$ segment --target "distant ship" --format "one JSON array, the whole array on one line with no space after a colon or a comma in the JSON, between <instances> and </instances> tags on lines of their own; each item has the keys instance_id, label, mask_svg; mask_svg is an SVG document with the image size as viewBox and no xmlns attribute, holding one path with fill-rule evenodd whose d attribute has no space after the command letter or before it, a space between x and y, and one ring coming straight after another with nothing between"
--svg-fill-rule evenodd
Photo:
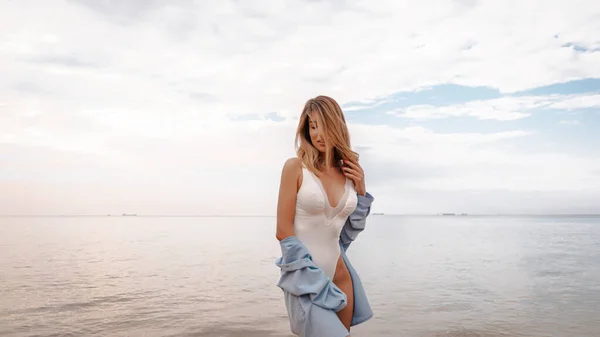
<instances>
[{"instance_id":1,"label":"distant ship","mask_svg":"<svg viewBox=\"0 0 600 337\"><path fill-rule=\"evenodd\" d=\"M137 216L137 214L131 214L123 213L122 216Z\"/></svg>"},{"instance_id":2,"label":"distant ship","mask_svg":"<svg viewBox=\"0 0 600 337\"><path fill-rule=\"evenodd\" d=\"M384 215L384 213L378 212L380 213L375 212L375 213L372 214L375 215Z\"/></svg>"}]
</instances>

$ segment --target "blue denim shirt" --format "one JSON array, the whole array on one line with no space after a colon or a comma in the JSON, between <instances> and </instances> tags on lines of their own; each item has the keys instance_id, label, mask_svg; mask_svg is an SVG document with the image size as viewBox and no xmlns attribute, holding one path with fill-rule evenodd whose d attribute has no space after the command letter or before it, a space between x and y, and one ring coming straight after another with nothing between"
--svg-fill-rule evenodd
<instances>
[{"instance_id":1,"label":"blue denim shirt","mask_svg":"<svg viewBox=\"0 0 600 337\"><path fill-rule=\"evenodd\" d=\"M347 304L347 297L312 260L310 253L297 237L291 236L280 241L282 256L274 262L282 270L277 285L283 290L285 303L292 333L304 337L347 337L349 333L337 316L337 312L343 309ZM355 326L372 318L373 313L358 273L351 264L346 254L347 250L359 233L363 231L374 199L368 192L365 196L358 195L357 209L347 218L341 233L339 242L342 256L351 276L354 292L354 308L351 326Z\"/></svg>"}]
</instances>

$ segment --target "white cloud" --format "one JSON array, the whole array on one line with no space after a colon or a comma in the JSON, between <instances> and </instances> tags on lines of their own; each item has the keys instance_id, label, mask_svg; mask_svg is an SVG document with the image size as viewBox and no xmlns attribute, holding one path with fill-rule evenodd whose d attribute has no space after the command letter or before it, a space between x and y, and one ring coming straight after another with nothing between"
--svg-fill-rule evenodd
<instances>
[{"instance_id":1,"label":"white cloud","mask_svg":"<svg viewBox=\"0 0 600 337\"><path fill-rule=\"evenodd\" d=\"M600 108L600 94L588 94L586 95L574 95L568 96L561 100L557 100L548 107L556 109L562 109L569 110L589 108Z\"/></svg>"},{"instance_id":2,"label":"white cloud","mask_svg":"<svg viewBox=\"0 0 600 337\"><path fill-rule=\"evenodd\" d=\"M281 166L286 157L293 155L294 124L268 121L230 123L223 134L198 134L192 139L148 139L119 135L103 141L109 149L119 155L86 154L27 146L15 148L7 145L0 151L11 159L0 170L0 177L9 178L2 186L4 191L19 191L19 198L8 199L0 213L52 210L69 213L113 213L117 212L207 214L274 214ZM436 194L488 193L494 189L493 197L535 191L557 192L600 191L597 173L600 168L600 160L567 154L555 154L549 150L532 153L521 149L514 141L534 135L526 131L516 131L482 134L441 134L419 127L406 128L352 124L351 129L355 146L359 148L370 191L376 195L387 212L441 211L446 205ZM407 208L405 198L410 198L410 191L423 197L428 194L432 200L421 199L413 208ZM472 210L477 208L465 203L461 207ZM23 202L28 198L39 204ZM35 185L42 191L36 195Z\"/></svg>"},{"instance_id":3,"label":"white cloud","mask_svg":"<svg viewBox=\"0 0 600 337\"><path fill-rule=\"evenodd\" d=\"M193 2L121 1L113 3L80 0L38 2L34 7L16 0L0 3L0 161L0 212L74 209L110 211L123 204L150 211L197 213L206 212L273 213L280 168L285 158L292 155L295 121L306 98L325 93L344 103L379 104L375 99L403 90L413 90L442 83L492 87L507 92L585 77L600 77L600 52L580 52L562 45L569 43L592 50L600 47L594 33L600 29L596 2L524 1L506 6L506 2L437 2L357 1L341 2L275 1L247 2L211 1ZM354 124L353 138L371 172L385 172L387 181L370 178L381 203L393 210L397 192L387 188L393 182L400 182L414 191L505 188L514 191L597 188L591 174L599 167L596 159L547 151L531 155L513 143L534 136L536 130L517 130L494 133L441 134L421 127L400 128ZM529 108L542 106L558 109L598 106L598 95L542 100L529 97L469 103L436 109L424 105L407 111L417 118L461 116L507 120L525 117ZM275 113L287 118L283 123L267 120L233 121L237 117ZM425 200L420 206L435 207Z\"/></svg>"},{"instance_id":4,"label":"white cloud","mask_svg":"<svg viewBox=\"0 0 600 337\"><path fill-rule=\"evenodd\" d=\"M388 114L418 120L425 120L458 117L473 117L482 120L492 120L507 121L516 120L528 117L537 109L558 109L569 110L585 108L600 108L600 94L573 94L568 95L526 96L508 96L500 98L484 100L475 100L464 103L444 106L424 105L414 105L389 111Z\"/></svg>"},{"instance_id":5,"label":"white cloud","mask_svg":"<svg viewBox=\"0 0 600 337\"><path fill-rule=\"evenodd\" d=\"M343 102L367 99L403 90L452 81L459 84L492 86L506 92L578 78L600 76L600 52L581 53L560 46L569 42L592 48L598 44L591 38L600 27L595 18L600 12L594 1L583 1L575 5L561 1L546 2L526 1L507 6L502 2L475 2L470 5L458 2L424 2L407 6L394 1L354 2L253 2L252 6L221 1L183 2L168 4L127 1L118 6L88 1L56 1L23 8L18 1L2 4L3 43L0 47L8 74L6 82L31 80L68 97L96 98L109 103L126 94L139 106L141 96L153 103L164 95L175 94L182 96L193 94L202 99L193 106L203 110L205 101L215 101L221 112L235 114L279 111L295 115L299 105L308 97L323 92L331 94ZM21 19L24 10L28 19Z\"/></svg>"},{"instance_id":6,"label":"white cloud","mask_svg":"<svg viewBox=\"0 0 600 337\"><path fill-rule=\"evenodd\" d=\"M558 123L568 125L579 125L580 123L580 121L578 120L562 120Z\"/></svg>"},{"instance_id":7,"label":"white cloud","mask_svg":"<svg viewBox=\"0 0 600 337\"><path fill-rule=\"evenodd\" d=\"M387 98L382 98L378 99L376 98L374 99L369 99L361 100L345 106L343 108L344 112L357 111L371 109L375 108L384 104L395 102L398 100Z\"/></svg>"},{"instance_id":8,"label":"white cloud","mask_svg":"<svg viewBox=\"0 0 600 337\"><path fill-rule=\"evenodd\" d=\"M280 170L285 158L293 155L293 138L296 125L292 122L265 121L229 123L221 134L200 132L191 138L151 139L114 133L112 138L101 138L112 155L62 151L28 146L12 151L0 151L13 159L0 169L0 176L20 182L17 188L33 193L32 198L40 202L38 210L56 206L56 200L45 204L43 200L60 198L63 212L124 212L123 208L134 208L135 212L143 213L230 214L274 214ZM359 150L366 173L369 188L382 202L379 207L387 207L388 212L437 211L445 207L443 202L428 202L422 199L415 208L407 208L401 199L410 191L423 196L426 191L433 197L437 193L481 191L499 190L494 196L535 191L569 191L600 190L599 180L596 171L600 169L599 158L578 157L570 154L556 154L549 149L532 153L521 149L516 141L536 135L524 130L493 133L472 133L442 134L420 127L397 127L351 124L353 143ZM14 205L22 199L4 203L4 213L18 209L31 210L32 204ZM32 181L37 182L44 192L42 196L34 196ZM71 141L75 142L80 138L74 135ZM401 190L388 190L392 186Z\"/></svg>"},{"instance_id":9,"label":"white cloud","mask_svg":"<svg viewBox=\"0 0 600 337\"><path fill-rule=\"evenodd\" d=\"M412 119L421 120L445 118L458 117L473 117L484 120L491 119L503 121L516 120L530 116L530 114L512 110L510 107L504 106L507 103L514 103L509 100L503 99L483 101L474 101L461 104L446 106L420 105L415 105L404 108L397 109L389 113L391 114Z\"/></svg>"},{"instance_id":10,"label":"white cloud","mask_svg":"<svg viewBox=\"0 0 600 337\"><path fill-rule=\"evenodd\" d=\"M375 162L368 165L373 172L386 171L381 185L391 185L423 190L443 190L458 191L465 190L548 191L560 190L567 191L579 191L583 190L600 191L600 180L597 173L600 166L600 158L594 155L583 156L565 153L557 153L553 147L544 147L537 144L534 149L527 149L519 140L523 137L532 137L533 133L521 130L517 131L482 134L473 133L441 134L419 127L399 129L370 126L356 126L354 129L361 144L368 147L368 160ZM393 168L399 172L387 172L386 166Z\"/></svg>"}]
</instances>

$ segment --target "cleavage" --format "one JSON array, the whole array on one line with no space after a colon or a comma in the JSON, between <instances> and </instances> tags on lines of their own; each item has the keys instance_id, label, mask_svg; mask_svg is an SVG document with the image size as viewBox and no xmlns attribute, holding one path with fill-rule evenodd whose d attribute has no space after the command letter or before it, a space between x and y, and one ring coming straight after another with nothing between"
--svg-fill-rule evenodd
<instances>
[{"instance_id":1,"label":"cleavage","mask_svg":"<svg viewBox=\"0 0 600 337\"><path fill-rule=\"evenodd\" d=\"M331 208L337 208L342 200L346 191L346 181L345 176L341 183L339 177L335 176L329 176L321 175L321 178L318 178L320 181L325 195L327 200L326 201Z\"/></svg>"}]
</instances>

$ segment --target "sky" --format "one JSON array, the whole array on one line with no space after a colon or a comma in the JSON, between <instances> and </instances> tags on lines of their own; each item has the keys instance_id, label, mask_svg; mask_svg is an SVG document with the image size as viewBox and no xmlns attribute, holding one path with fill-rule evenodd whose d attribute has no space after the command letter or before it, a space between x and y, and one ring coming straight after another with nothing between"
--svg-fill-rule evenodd
<instances>
[{"instance_id":1,"label":"sky","mask_svg":"<svg viewBox=\"0 0 600 337\"><path fill-rule=\"evenodd\" d=\"M340 102L346 116L354 150L359 152L368 190L375 198L372 211L397 214L432 214L451 212L476 214L557 213L600 213L600 6L596 0L496 1L463 0L447 1L331 1L227 0L179 1L24 0L0 1L0 214L62 214L275 215L281 169L286 159L293 156L295 132L304 101L319 94L328 95Z\"/></svg>"}]
</instances>

